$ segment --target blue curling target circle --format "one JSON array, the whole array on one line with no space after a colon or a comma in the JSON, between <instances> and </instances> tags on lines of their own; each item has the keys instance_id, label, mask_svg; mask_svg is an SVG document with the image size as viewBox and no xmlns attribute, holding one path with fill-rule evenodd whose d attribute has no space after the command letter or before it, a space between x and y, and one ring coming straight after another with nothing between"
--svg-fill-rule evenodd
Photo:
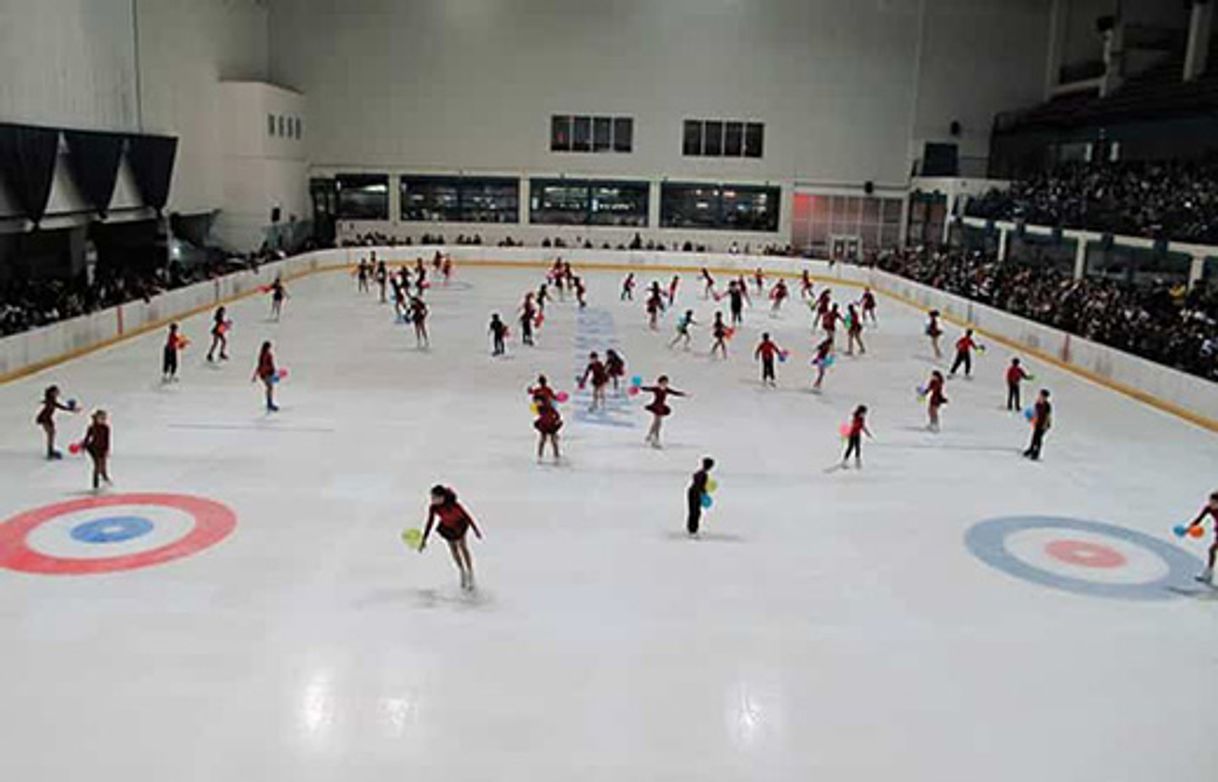
<instances>
[{"instance_id":1,"label":"blue curling target circle","mask_svg":"<svg viewBox=\"0 0 1218 782\"><path fill-rule=\"evenodd\" d=\"M1143 533L1107 523L1064 517L1034 516L1017 516L991 519L977 523L966 532L964 543L971 553L987 565L1020 579L1063 591L1094 597L1143 601L1169 600L1180 596L1179 590L1191 585L1193 577L1202 567L1201 561L1181 548Z\"/></svg>"},{"instance_id":2,"label":"blue curling target circle","mask_svg":"<svg viewBox=\"0 0 1218 782\"><path fill-rule=\"evenodd\" d=\"M145 518L137 516L112 516L79 524L70 530L71 537L75 540L87 543L111 543L127 541L151 532L154 527L153 523Z\"/></svg>"}]
</instances>

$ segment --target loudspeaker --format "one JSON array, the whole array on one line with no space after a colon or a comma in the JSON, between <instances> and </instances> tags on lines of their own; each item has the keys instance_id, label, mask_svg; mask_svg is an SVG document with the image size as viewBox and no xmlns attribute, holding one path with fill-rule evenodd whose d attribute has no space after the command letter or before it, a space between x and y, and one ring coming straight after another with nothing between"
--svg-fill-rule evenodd
<instances>
[{"instance_id":1,"label":"loudspeaker","mask_svg":"<svg viewBox=\"0 0 1218 782\"><path fill-rule=\"evenodd\" d=\"M278 206L274 206L271 211L270 221L272 224L276 224L280 222L281 218L281 208Z\"/></svg>"},{"instance_id":2,"label":"loudspeaker","mask_svg":"<svg viewBox=\"0 0 1218 782\"><path fill-rule=\"evenodd\" d=\"M865 194L869 196L874 194L875 187L873 181L868 180L864 183L863 188Z\"/></svg>"},{"instance_id":3,"label":"loudspeaker","mask_svg":"<svg viewBox=\"0 0 1218 782\"><path fill-rule=\"evenodd\" d=\"M957 120L953 120L949 126L949 132L951 136L955 137L959 137L962 131L962 127L961 123Z\"/></svg>"}]
</instances>

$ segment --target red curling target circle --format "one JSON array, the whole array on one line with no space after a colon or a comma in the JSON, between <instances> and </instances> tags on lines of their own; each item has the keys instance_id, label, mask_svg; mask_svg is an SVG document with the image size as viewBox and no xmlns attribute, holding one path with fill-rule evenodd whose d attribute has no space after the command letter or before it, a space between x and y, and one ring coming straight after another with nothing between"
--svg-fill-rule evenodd
<instances>
[{"instance_id":1,"label":"red curling target circle","mask_svg":"<svg viewBox=\"0 0 1218 782\"><path fill-rule=\"evenodd\" d=\"M217 544L231 533L236 525L236 514L223 504L196 496L152 493L132 493L83 498L49 505L23 512L0 523L0 567L22 572L55 575L85 575L131 570L152 566L189 556ZM153 548L114 556L88 557L69 557L46 553L30 545L29 536L41 527L64 516L117 507L131 508L141 506L152 510L171 509L190 518L190 527L181 537Z\"/></svg>"}]
</instances>

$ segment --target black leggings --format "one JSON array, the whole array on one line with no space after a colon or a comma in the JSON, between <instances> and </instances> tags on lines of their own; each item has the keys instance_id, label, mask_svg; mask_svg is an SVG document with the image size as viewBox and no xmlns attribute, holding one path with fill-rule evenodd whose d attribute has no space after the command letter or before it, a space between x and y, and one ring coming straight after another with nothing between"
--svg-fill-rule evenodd
<instances>
[{"instance_id":1,"label":"black leggings","mask_svg":"<svg viewBox=\"0 0 1218 782\"><path fill-rule=\"evenodd\" d=\"M1021 410L1021 401L1020 386L1017 384L1008 384L1007 406L1007 410Z\"/></svg>"},{"instance_id":2,"label":"black leggings","mask_svg":"<svg viewBox=\"0 0 1218 782\"><path fill-rule=\"evenodd\" d=\"M774 362L772 358L763 358L762 363L762 380L775 380L775 375Z\"/></svg>"},{"instance_id":3,"label":"black leggings","mask_svg":"<svg viewBox=\"0 0 1218 782\"><path fill-rule=\"evenodd\" d=\"M702 512L701 495L692 491L687 493L687 504L688 508L687 527L688 534L694 534L698 532Z\"/></svg>"},{"instance_id":4,"label":"black leggings","mask_svg":"<svg viewBox=\"0 0 1218 782\"><path fill-rule=\"evenodd\" d=\"M172 349L166 348L163 353L162 371L163 375L175 375L178 369L178 360L177 351Z\"/></svg>"},{"instance_id":5,"label":"black leggings","mask_svg":"<svg viewBox=\"0 0 1218 782\"><path fill-rule=\"evenodd\" d=\"M1024 455L1034 460L1039 459L1043 444L1043 440L1046 430L1037 427L1033 428L1031 441Z\"/></svg>"},{"instance_id":6,"label":"black leggings","mask_svg":"<svg viewBox=\"0 0 1218 782\"><path fill-rule=\"evenodd\" d=\"M964 351L958 351L954 361L950 370L950 374L955 374L960 367L964 367L964 372L967 377L971 372L971 353Z\"/></svg>"},{"instance_id":7,"label":"black leggings","mask_svg":"<svg viewBox=\"0 0 1218 782\"><path fill-rule=\"evenodd\" d=\"M856 459L861 461L861 435L855 434L849 436L846 450L843 456L843 462L847 461L853 454Z\"/></svg>"}]
</instances>

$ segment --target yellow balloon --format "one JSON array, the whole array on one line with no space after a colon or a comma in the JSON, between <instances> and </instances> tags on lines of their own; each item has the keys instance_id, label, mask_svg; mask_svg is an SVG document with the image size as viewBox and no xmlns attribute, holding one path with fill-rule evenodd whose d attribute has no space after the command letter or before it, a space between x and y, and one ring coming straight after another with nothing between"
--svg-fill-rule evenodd
<instances>
[{"instance_id":1,"label":"yellow balloon","mask_svg":"<svg viewBox=\"0 0 1218 782\"><path fill-rule=\"evenodd\" d=\"M538 404L534 403L530 405L530 409L533 414L536 415L539 413L539 409Z\"/></svg>"},{"instance_id":2,"label":"yellow balloon","mask_svg":"<svg viewBox=\"0 0 1218 782\"><path fill-rule=\"evenodd\" d=\"M717 481L713 479L709 479L706 487L708 492L714 492L718 487Z\"/></svg>"},{"instance_id":3,"label":"yellow balloon","mask_svg":"<svg viewBox=\"0 0 1218 782\"><path fill-rule=\"evenodd\" d=\"M404 531L401 536L404 543L409 547L413 549L418 549L422 542L422 532L418 529L412 528Z\"/></svg>"}]
</instances>

